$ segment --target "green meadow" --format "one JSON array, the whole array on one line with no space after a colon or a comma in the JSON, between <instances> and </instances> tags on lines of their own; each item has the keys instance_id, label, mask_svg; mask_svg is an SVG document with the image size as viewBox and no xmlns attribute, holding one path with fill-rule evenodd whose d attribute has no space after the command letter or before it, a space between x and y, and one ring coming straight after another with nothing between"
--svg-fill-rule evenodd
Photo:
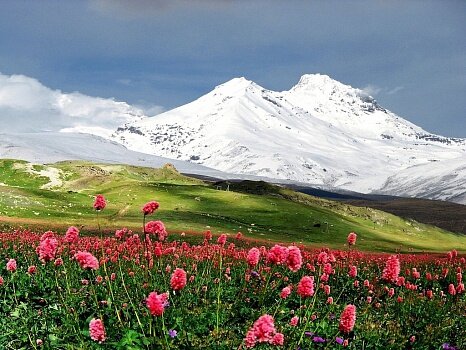
<instances>
[{"instance_id":1,"label":"green meadow","mask_svg":"<svg viewBox=\"0 0 466 350\"><path fill-rule=\"evenodd\" d=\"M142 225L141 204L153 199L160 203L160 208L153 219L163 220L169 232L186 232L186 238L209 229L215 234L222 233L236 234L239 230L246 237L267 242L294 242L316 247L325 246L338 249L344 247L348 233L354 230L358 235L358 249L374 251L420 251L443 252L453 249L466 252L466 237L431 226L408 220L375 209L356 207L314 197L262 182L245 181L240 183L215 184L184 176L169 166L157 169L120 165L98 164L82 161L68 161L45 165L33 165L23 161L3 159L0 163L0 224L3 229L26 228L37 230L53 229L62 232L70 225L78 226L84 234L95 232L99 225L107 230L107 234L112 234L111 230L124 227L139 231ZM104 194L108 202L107 208L97 216L92 206L95 194Z\"/></svg>"}]
</instances>

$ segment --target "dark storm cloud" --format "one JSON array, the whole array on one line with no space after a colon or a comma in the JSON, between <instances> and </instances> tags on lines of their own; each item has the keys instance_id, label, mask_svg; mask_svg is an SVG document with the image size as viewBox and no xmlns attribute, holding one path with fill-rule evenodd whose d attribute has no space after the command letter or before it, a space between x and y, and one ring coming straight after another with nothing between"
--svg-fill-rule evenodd
<instances>
[{"instance_id":1,"label":"dark storm cloud","mask_svg":"<svg viewBox=\"0 0 466 350\"><path fill-rule=\"evenodd\" d=\"M211 0L124 1L96 0L87 2L71 1L3 2L0 14L0 72L7 74L24 74L38 79L47 86L65 91L79 91L89 95L114 98L143 106L160 105L169 108L186 103L211 90L214 86L236 76L244 76L269 89L287 90L305 73L323 73L358 88L372 87L380 104L432 132L466 137L466 66L466 48L463 41L466 36L466 1L276 1L217 1Z\"/></svg>"}]
</instances>

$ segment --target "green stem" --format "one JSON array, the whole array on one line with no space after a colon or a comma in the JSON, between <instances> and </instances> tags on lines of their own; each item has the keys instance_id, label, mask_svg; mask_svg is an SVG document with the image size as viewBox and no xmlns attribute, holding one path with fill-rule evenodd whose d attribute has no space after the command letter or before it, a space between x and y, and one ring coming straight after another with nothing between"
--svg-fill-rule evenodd
<instances>
[{"instance_id":1,"label":"green stem","mask_svg":"<svg viewBox=\"0 0 466 350\"><path fill-rule=\"evenodd\" d=\"M221 294L221 288L222 272L223 274L222 267L223 263L222 254L222 247L220 247L219 258L219 279L217 293L217 302L216 321L216 335L218 338L219 330L219 314L220 310Z\"/></svg>"},{"instance_id":2,"label":"green stem","mask_svg":"<svg viewBox=\"0 0 466 350\"><path fill-rule=\"evenodd\" d=\"M141 322L136 309L132 300L132 299L129 294L128 290L124 281L124 277L122 272L120 260L118 260L119 262L119 270L122 281L122 284L126 293L127 296L135 315L139 326L143 335L145 336L144 330Z\"/></svg>"}]
</instances>

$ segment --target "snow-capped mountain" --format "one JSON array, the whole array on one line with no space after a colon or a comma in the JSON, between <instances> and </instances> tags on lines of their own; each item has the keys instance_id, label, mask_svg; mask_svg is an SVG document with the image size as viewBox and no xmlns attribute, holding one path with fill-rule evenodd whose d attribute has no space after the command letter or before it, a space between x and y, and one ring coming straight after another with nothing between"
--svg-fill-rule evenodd
<instances>
[{"instance_id":1,"label":"snow-capped mountain","mask_svg":"<svg viewBox=\"0 0 466 350\"><path fill-rule=\"evenodd\" d=\"M440 170L448 172L465 166L466 140L434 135L383 108L371 97L362 91L336 81L325 75L310 74L302 76L299 82L288 91L279 92L268 90L244 78L235 78L217 87L212 91L190 103L150 118L128 123L118 128L110 138L133 150L179 160L186 160L229 173L247 174L279 179L286 179L328 188L338 188L367 193L378 191L391 194L404 194L465 202L465 188L456 182L451 182L452 188L439 197L442 190L450 185L451 177L445 176L439 181L434 181ZM420 176L415 186L409 180L414 174ZM399 192L402 183L404 190Z\"/></svg>"}]
</instances>

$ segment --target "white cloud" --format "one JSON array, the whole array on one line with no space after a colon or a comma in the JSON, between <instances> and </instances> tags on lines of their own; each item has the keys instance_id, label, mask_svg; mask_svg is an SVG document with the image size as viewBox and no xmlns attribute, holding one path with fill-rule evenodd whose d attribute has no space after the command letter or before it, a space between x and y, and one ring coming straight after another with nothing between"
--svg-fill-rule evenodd
<instances>
[{"instance_id":1,"label":"white cloud","mask_svg":"<svg viewBox=\"0 0 466 350\"><path fill-rule=\"evenodd\" d=\"M405 88L404 86L398 86L392 89L387 92L388 95L392 95L397 93Z\"/></svg>"},{"instance_id":2,"label":"white cloud","mask_svg":"<svg viewBox=\"0 0 466 350\"><path fill-rule=\"evenodd\" d=\"M373 97L380 93L382 90L383 89L375 85L370 84L368 85L362 89L363 93L367 94L368 95Z\"/></svg>"},{"instance_id":3,"label":"white cloud","mask_svg":"<svg viewBox=\"0 0 466 350\"><path fill-rule=\"evenodd\" d=\"M119 102L114 100L88 96L78 92L66 93L48 88L35 79L20 75L4 75L0 73L0 132L24 132L61 131L90 132L103 136L107 136L119 126L145 116L144 110L130 105L124 102ZM164 108L157 106L151 106L151 110L160 110Z\"/></svg>"}]
</instances>

